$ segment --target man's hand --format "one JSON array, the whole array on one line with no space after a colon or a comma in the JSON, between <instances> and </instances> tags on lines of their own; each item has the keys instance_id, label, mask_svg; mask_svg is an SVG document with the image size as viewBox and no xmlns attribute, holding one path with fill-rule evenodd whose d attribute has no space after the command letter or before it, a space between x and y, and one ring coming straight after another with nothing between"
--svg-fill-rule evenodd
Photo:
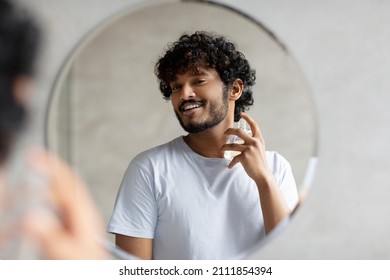
<instances>
[{"instance_id":1,"label":"man's hand","mask_svg":"<svg viewBox=\"0 0 390 280\"><path fill-rule=\"evenodd\" d=\"M24 219L22 227L25 235L39 244L42 250L43 258L52 259L107 259L108 255L98 242L98 238L102 238L104 233L101 218L84 184L68 166L58 158L43 151L36 151L32 154L31 161L32 168L48 176L50 184L48 188L50 199L49 203L53 206L54 211L43 209L32 209Z\"/></svg>"},{"instance_id":2,"label":"man's hand","mask_svg":"<svg viewBox=\"0 0 390 280\"><path fill-rule=\"evenodd\" d=\"M231 168L240 162L249 176L258 184L263 184L266 176L273 176L271 170L268 165L266 157L265 143L259 127L253 119L248 115L244 113L241 113L241 117L246 120L250 127L252 132L252 136L247 134L244 130L237 128L229 128L224 134L231 135L235 135L239 137L243 140L242 144L233 143L231 144L225 144L222 148L222 150L229 150L241 152L241 153L233 158L228 167Z\"/></svg>"},{"instance_id":3,"label":"man's hand","mask_svg":"<svg viewBox=\"0 0 390 280\"><path fill-rule=\"evenodd\" d=\"M225 144L222 148L222 150L231 150L241 152L241 153L233 158L228 167L231 168L238 163L241 163L246 172L255 182L258 188L260 205L262 210L265 232L268 233L279 223L284 219L289 216L290 211L276 182L271 169L268 164L266 157L265 143L259 127L254 120L245 113L241 113L241 116L247 121L251 128L252 132L252 136L248 135L244 130L237 128L228 128L225 133L228 135L236 135L242 139L244 143L238 144Z\"/></svg>"}]
</instances>

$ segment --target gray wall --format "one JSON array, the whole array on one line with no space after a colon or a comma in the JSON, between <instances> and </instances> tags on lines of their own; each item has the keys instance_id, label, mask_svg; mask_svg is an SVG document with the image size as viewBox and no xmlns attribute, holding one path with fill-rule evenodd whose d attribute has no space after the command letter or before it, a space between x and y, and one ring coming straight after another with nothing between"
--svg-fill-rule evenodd
<instances>
[{"instance_id":1,"label":"gray wall","mask_svg":"<svg viewBox=\"0 0 390 280\"><path fill-rule=\"evenodd\" d=\"M351 259L390 258L390 243L386 242L390 232L388 215L390 208L388 201L390 193L388 180L390 176L386 167L390 152L388 126L390 115L387 111L387 106L390 102L390 83L388 78L390 65L388 50L390 43L390 20L388 16L390 2L377 0L314 1L250 0L244 1L217 1L223 3L228 3L256 17L284 41L303 71L314 97L319 121L319 164L313 187L307 199L288 227L250 257L254 258L290 259ZM41 78L38 85L38 94L33 106L36 118L31 130L32 139L38 143L43 141L44 113L49 93L61 65L74 46L86 33L103 20L135 3L146 1L112 0L57 1L39 0L23 0L39 15L47 33L47 39L41 66Z\"/></svg>"}]
</instances>

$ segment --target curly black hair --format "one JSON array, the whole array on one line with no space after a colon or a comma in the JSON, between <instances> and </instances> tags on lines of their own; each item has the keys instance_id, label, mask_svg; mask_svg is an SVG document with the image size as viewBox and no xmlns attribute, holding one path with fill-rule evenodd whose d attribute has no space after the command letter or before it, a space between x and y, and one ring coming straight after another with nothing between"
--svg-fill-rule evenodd
<instances>
[{"instance_id":1,"label":"curly black hair","mask_svg":"<svg viewBox=\"0 0 390 280\"><path fill-rule=\"evenodd\" d=\"M14 83L16 78L21 75L33 76L35 63L36 58L40 43L40 32L35 22L29 14L9 0L0 0L0 165L5 158L13 139L14 134L20 130L25 120L26 116L25 108L16 99L13 90Z\"/></svg>"},{"instance_id":2,"label":"curly black hair","mask_svg":"<svg viewBox=\"0 0 390 280\"><path fill-rule=\"evenodd\" d=\"M241 79L244 85L242 95L235 103L234 121L240 120L240 113L246 111L254 103L252 87L255 83L256 76L255 70L250 67L249 63L243 54L239 51L234 43L227 40L224 36L204 31L198 31L192 34L183 34L178 40L170 45L164 56L159 59L155 66L155 73L159 81L159 87L164 99L169 100L171 96L172 90L170 87L170 82L175 81L176 75L184 73L189 70L197 72L200 66L215 69L218 73L222 81L227 88L230 88L236 79Z\"/></svg>"}]
</instances>

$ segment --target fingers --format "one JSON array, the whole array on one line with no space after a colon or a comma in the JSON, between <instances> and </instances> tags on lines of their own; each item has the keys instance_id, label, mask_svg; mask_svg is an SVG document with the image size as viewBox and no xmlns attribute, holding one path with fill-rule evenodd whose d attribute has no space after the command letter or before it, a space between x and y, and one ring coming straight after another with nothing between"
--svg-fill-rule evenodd
<instances>
[{"instance_id":1,"label":"fingers","mask_svg":"<svg viewBox=\"0 0 390 280\"><path fill-rule=\"evenodd\" d=\"M247 114L243 112L242 111L241 116L247 122L251 128L252 132L252 136L256 138L258 138L263 141L263 138L259 127L255 121Z\"/></svg>"},{"instance_id":2,"label":"fingers","mask_svg":"<svg viewBox=\"0 0 390 280\"><path fill-rule=\"evenodd\" d=\"M247 122L251 129L252 133L252 135L250 135L242 129L240 128L230 128L225 131L226 136L227 135L235 135L241 138L245 143L246 144L252 144L251 140L258 139L264 144L264 140L259 127L257 124L250 116L245 113L241 113L242 118Z\"/></svg>"},{"instance_id":3,"label":"fingers","mask_svg":"<svg viewBox=\"0 0 390 280\"><path fill-rule=\"evenodd\" d=\"M233 168L236 164L240 162L240 155L238 155L234 157L230 162L228 166L229 169Z\"/></svg>"},{"instance_id":4,"label":"fingers","mask_svg":"<svg viewBox=\"0 0 390 280\"><path fill-rule=\"evenodd\" d=\"M247 147L246 145L237 143L231 143L229 144L224 144L221 148L222 151L236 151L243 152Z\"/></svg>"},{"instance_id":5,"label":"fingers","mask_svg":"<svg viewBox=\"0 0 390 280\"><path fill-rule=\"evenodd\" d=\"M241 152L233 158L229 163L228 168L231 168L240 162L250 169L255 161L264 158L265 147L264 140L261 133L260 129L256 122L248 115L244 113L241 113L241 117L246 121L252 131L252 135L249 135L244 129L238 128L230 128L225 131L225 135L235 135L242 139L244 143L229 143L222 146L221 148L224 152L225 150Z\"/></svg>"},{"instance_id":6,"label":"fingers","mask_svg":"<svg viewBox=\"0 0 390 280\"><path fill-rule=\"evenodd\" d=\"M245 142L251 139L252 136L247 133L247 132L240 128L229 128L223 133L226 135L235 135L242 139Z\"/></svg>"}]
</instances>

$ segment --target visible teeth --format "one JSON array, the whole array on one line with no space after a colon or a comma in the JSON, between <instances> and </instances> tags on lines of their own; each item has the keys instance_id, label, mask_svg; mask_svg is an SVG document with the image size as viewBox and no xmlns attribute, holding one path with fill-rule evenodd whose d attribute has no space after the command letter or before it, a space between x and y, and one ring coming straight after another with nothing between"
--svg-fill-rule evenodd
<instances>
[{"instance_id":1,"label":"visible teeth","mask_svg":"<svg viewBox=\"0 0 390 280\"><path fill-rule=\"evenodd\" d=\"M184 111L189 110L196 108L202 107L199 105L193 104L191 105L185 106L183 109Z\"/></svg>"}]
</instances>

